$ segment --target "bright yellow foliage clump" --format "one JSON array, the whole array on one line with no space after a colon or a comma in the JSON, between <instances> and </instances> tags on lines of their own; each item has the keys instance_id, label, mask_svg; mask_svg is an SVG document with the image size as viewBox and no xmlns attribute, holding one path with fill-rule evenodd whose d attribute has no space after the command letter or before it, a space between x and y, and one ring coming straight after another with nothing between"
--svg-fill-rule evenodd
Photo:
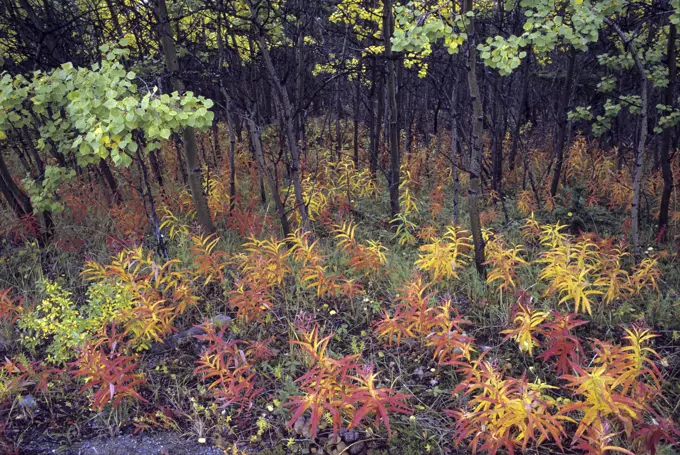
<instances>
[{"instance_id":1,"label":"bright yellow foliage clump","mask_svg":"<svg viewBox=\"0 0 680 455\"><path fill-rule=\"evenodd\" d=\"M563 232L565 226L558 224L541 226L540 243L546 249L536 262L543 265L538 278L550 284L544 295L559 294L559 304L573 302L574 312L586 312L591 315L593 303L599 303L595 296L602 296L601 302L608 305L617 299L639 294L645 289L656 289L660 274L656 259L648 257L635 267L631 273L624 269L621 262L629 255L620 247L613 246L612 242L585 235L576 238ZM534 231L534 227L529 225L524 232Z\"/></svg>"},{"instance_id":2,"label":"bright yellow foliage clump","mask_svg":"<svg viewBox=\"0 0 680 455\"><path fill-rule=\"evenodd\" d=\"M349 266L355 271L364 275L369 275L378 271L388 262L385 253L386 249L379 241L369 240L364 244L360 243L355 237L356 225L351 222L344 222L342 226L336 226L334 230L338 247L347 255L349 262Z\"/></svg>"},{"instance_id":3,"label":"bright yellow foliage clump","mask_svg":"<svg viewBox=\"0 0 680 455\"><path fill-rule=\"evenodd\" d=\"M441 238L434 238L432 242L422 246L418 249L421 253L419 259L414 263L420 270L429 272L432 276L433 280L455 278L459 278L458 272L467 262L470 258L471 242L471 238L468 231L452 226L447 226L445 233Z\"/></svg>"},{"instance_id":4,"label":"bright yellow foliage clump","mask_svg":"<svg viewBox=\"0 0 680 455\"><path fill-rule=\"evenodd\" d=\"M520 267L528 264L521 256L524 250L521 245L509 247L505 245L502 237L498 235L491 238L487 241L485 250L487 259L486 263L489 267L489 271L486 280L489 284L500 281L497 287L500 291L513 291L519 286L519 277L516 270Z\"/></svg>"},{"instance_id":5,"label":"bright yellow foliage clump","mask_svg":"<svg viewBox=\"0 0 680 455\"><path fill-rule=\"evenodd\" d=\"M19 320L18 325L22 332L21 342L30 349L35 349L49 340L46 360L51 363L62 364L72 359L77 349L81 347L98 331L106 324L123 321L125 312L133 307L131 295L124 287L112 286L97 282L89 288L87 303L79 310L68 292L55 283L47 281L45 285L45 297L34 309Z\"/></svg>"},{"instance_id":6,"label":"bright yellow foliage clump","mask_svg":"<svg viewBox=\"0 0 680 455\"><path fill-rule=\"evenodd\" d=\"M520 351L525 352L532 356L534 347L540 346L535 336L539 327L548 317L550 313L534 310L530 302L523 302L521 298L517 305L519 307L515 313L513 322L516 328L507 330L500 332L506 334L518 343Z\"/></svg>"}]
</instances>

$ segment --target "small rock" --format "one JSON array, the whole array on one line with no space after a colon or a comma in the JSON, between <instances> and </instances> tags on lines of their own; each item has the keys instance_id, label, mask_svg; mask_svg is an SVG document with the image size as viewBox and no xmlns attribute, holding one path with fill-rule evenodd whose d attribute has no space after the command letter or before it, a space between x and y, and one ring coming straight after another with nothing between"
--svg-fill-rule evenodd
<instances>
[{"instance_id":1,"label":"small rock","mask_svg":"<svg viewBox=\"0 0 680 455\"><path fill-rule=\"evenodd\" d=\"M32 409L36 407L36 402L34 398L31 394L29 394L24 397L23 397L18 401L18 405L23 408L28 409Z\"/></svg>"},{"instance_id":2,"label":"small rock","mask_svg":"<svg viewBox=\"0 0 680 455\"><path fill-rule=\"evenodd\" d=\"M305 419L303 417L299 417L294 424L293 429L294 432L298 434L302 434L303 428L305 423Z\"/></svg>"},{"instance_id":3,"label":"small rock","mask_svg":"<svg viewBox=\"0 0 680 455\"><path fill-rule=\"evenodd\" d=\"M365 443L361 442L356 443L350 446L349 451L350 455L359 455L363 453L365 451L366 447Z\"/></svg>"},{"instance_id":4,"label":"small rock","mask_svg":"<svg viewBox=\"0 0 680 455\"><path fill-rule=\"evenodd\" d=\"M311 421L307 421L303 426L301 435L306 438L310 438L311 436Z\"/></svg>"},{"instance_id":5,"label":"small rock","mask_svg":"<svg viewBox=\"0 0 680 455\"><path fill-rule=\"evenodd\" d=\"M337 455L343 455L347 453L347 445L344 441L340 441L336 446L336 451Z\"/></svg>"},{"instance_id":6,"label":"small rock","mask_svg":"<svg viewBox=\"0 0 680 455\"><path fill-rule=\"evenodd\" d=\"M359 439L359 435L357 431L345 431L342 435L342 440L348 444L351 444L355 442Z\"/></svg>"},{"instance_id":7,"label":"small rock","mask_svg":"<svg viewBox=\"0 0 680 455\"><path fill-rule=\"evenodd\" d=\"M335 445L341 442L341 438L339 436L331 435L328 439L326 443L326 445Z\"/></svg>"},{"instance_id":8,"label":"small rock","mask_svg":"<svg viewBox=\"0 0 680 455\"><path fill-rule=\"evenodd\" d=\"M213 322L216 326L220 328L225 325L229 324L231 322L232 318L226 315L222 314L218 314L213 318Z\"/></svg>"}]
</instances>

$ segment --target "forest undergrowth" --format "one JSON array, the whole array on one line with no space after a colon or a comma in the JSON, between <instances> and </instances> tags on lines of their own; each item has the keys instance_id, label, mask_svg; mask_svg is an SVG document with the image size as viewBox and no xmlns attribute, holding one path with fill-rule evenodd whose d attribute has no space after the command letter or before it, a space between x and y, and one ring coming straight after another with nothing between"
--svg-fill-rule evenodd
<instances>
[{"instance_id":1,"label":"forest undergrowth","mask_svg":"<svg viewBox=\"0 0 680 455\"><path fill-rule=\"evenodd\" d=\"M247 144L238 142L233 165L237 197L229 198L231 164L220 148L210 157L210 135L199 136L205 161L217 164L202 171L203 186L217 233L203 236L178 162L174 140L164 141L158 153L164 174L146 198L135 169L118 169L120 198L112 198L104 184L87 173L61 185L57 197L64 210L54 214L55 233L49 245L39 245L36 219L3 212L0 252L0 453L36 453L41 443L68 446L94 435L168 431L232 454L339 453L363 454L483 453L672 454L679 438L680 342L679 204L674 200L665 242L658 242L651 230L642 230L643 257L637 263L628 251L632 178L615 153L578 137L568 149L563 185L552 199L545 171L551 152L529 141L523 153L524 167L504 171L503 193L485 192L481 215L486 258L484 275L478 274L461 188L467 188L466 174L455 171L445 150L451 139L444 133L412 148L402 159L399 218L392 220L385 182L362 165L368 159L362 146L358 166L348 151L337 153L319 137L324 123L316 120L309 125L310 148L303 157L302 189L312 227L305 232L287 185L289 169L280 161L275 169L292 229L285 237ZM646 177L640 216L650 218L657 214L662 176L655 170ZM276 136L262 133L267 149L278 148ZM227 125L219 125L219 142L228 143Z\"/></svg>"}]
</instances>

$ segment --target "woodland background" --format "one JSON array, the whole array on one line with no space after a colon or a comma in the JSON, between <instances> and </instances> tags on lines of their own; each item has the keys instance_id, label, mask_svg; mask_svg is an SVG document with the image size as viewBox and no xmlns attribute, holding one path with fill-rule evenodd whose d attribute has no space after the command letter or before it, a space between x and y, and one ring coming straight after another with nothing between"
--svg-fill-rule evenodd
<instances>
[{"instance_id":1,"label":"woodland background","mask_svg":"<svg viewBox=\"0 0 680 455\"><path fill-rule=\"evenodd\" d=\"M680 211L674 185L680 171L676 47L680 8L677 1L565 0L477 1L397 0L187 0L1 0L0 5L0 323L0 452L38 453L47 448L73 450L103 430L111 436L162 432L229 453L555 453L673 453L678 434L679 225Z\"/></svg>"}]
</instances>

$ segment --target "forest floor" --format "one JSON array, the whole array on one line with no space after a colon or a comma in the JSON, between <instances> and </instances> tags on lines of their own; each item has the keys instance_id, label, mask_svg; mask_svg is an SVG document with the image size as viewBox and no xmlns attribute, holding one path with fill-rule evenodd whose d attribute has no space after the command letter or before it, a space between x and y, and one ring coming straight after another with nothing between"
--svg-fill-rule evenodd
<instances>
[{"instance_id":1,"label":"forest floor","mask_svg":"<svg viewBox=\"0 0 680 455\"><path fill-rule=\"evenodd\" d=\"M504 200L485 198L482 219L486 244L486 276L476 272L464 203L458 225L454 225L453 182L446 160L419 149L409 156L402 173L400 229L390 228L388 191L348 160L320 167L315 180L304 180L314 233L294 232L282 239L275 213L260 203L258 179L247 152L238 152L238 201L234 208L228 199L227 167L206 177L210 208L218 227L217 236L200 236L187 190L169 177L155 199L165 243L161 249L131 179L122 204L107 206L100 188L80 182L60 192L65 210L55 217L56 237L50 246L40 247L15 220L3 234L0 255L0 358L6 359L0 371L0 453L147 454L288 454L365 455L486 452L556 453L562 446L567 453L601 455L611 450L676 455L680 362L680 276L674 224L665 243L653 241L653 222L643 232L645 254L637 263L627 251L629 195L617 180L592 181L592 157L574 146L566 184L554 202L539 205L532 190L522 187L521 170L507 175ZM170 170L173 150L166 146L160 151ZM536 150L535 166L547 162Z\"/></svg>"},{"instance_id":2,"label":"forest floor","mask_svg":"<svg viewBox=\"0 0 680 455\"><path fill-rule=\"evenodd\" d=\"M22 449L22 453L40 455L56 454L71 455L129 455L133 454L156 455L223 455L225 450L205 444L200 444L195 441L188 440L179 433L160 432L158 433L133 435L129 434L110 437L99 437L84 441L67 448L54 443L49 443L44 440L37 440L28 444Z\"/></svg>"}]
</instances>

